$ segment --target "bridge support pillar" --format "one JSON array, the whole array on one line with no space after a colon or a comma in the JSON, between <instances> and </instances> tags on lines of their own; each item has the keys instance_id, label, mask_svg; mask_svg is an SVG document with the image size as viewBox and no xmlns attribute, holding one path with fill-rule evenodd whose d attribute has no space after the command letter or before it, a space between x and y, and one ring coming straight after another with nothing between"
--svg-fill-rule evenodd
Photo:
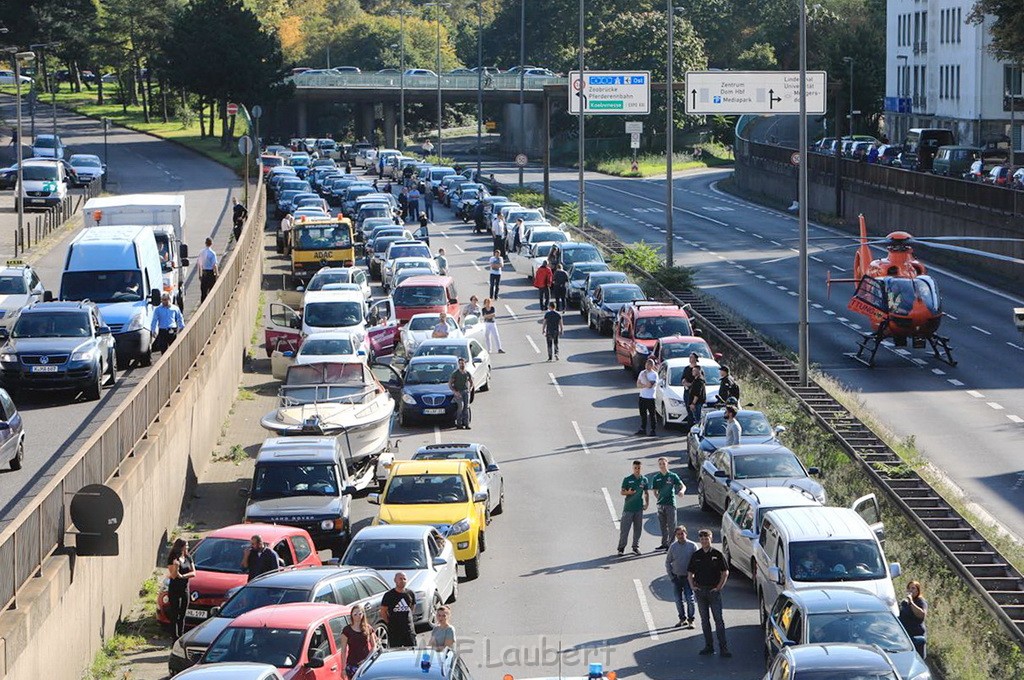
<instances>
[{"instance_id":1,"label":"bridge support pillar","mask_svg":"<svg viewBox=\"0 0 1024 680\"><path fill-rule=\"evenodd\" d=\"M357 113L355 122L357 139L365 139L370 142L374 142L374 129L375 125L374 104L364 103L357 106Z\"/></svg>"},{"instance_id":2,"label":"bridge support pillar","mask_svg":"<svg viewBox=\"0 0 1024 680\"><path fill-rule=\"evenodd\" d=\"M501 129L501 141L502 149L509 158L520 152L525 152L533 160L537 160L543 152L546 139L542 139L544 131L543 126L543 112L539 104L528 103L523 105L523 139L520 138L520 108L517 102L504 105Z\"/></svg>"},{"instance_id":3,"label":"bridge support pillar","mask_svg":"<svg viewBox=\"0 0 1024 680\"><path fill-rule=\"evenodd\" d=\"M307 137L307 103L301 99L296 99L296 132L298 137Z\"/></svg>"},{"instance_id":4,"label":"bridge support pillar","mask_svg":"<svg viewBox=\"0 0 1024 680\"><path fill-rule=\"evenodd\" d=\"M397 141L397 111L395 105L386 102L383 106L384 142L385 147L392 149L398 148Z\"/></svg>"}]
</instances>

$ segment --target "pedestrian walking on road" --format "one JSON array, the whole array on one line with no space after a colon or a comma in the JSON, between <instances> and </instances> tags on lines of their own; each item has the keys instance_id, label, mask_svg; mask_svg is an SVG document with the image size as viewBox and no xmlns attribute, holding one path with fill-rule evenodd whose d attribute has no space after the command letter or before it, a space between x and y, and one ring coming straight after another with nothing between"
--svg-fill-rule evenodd
<instances>
[{"instance_id":1,"label":"pedestrian walking on road","mask_svg":"<svg viewBox=\"0 0 1024 680\"><path fill-rule=\"evenodd\" d=\"M475 387L473 378L466 368L466 360L460 356L458 360L458 368L451 374L448 385L453 394L453 399L456 404L455 425L456 429L470 429L471 415L470 401Z\"/></svg>"},{"instance_id":2,"label":"pedestrian walking on road","mask_svg":"<svg viewBox=\"0 0 1024 680\"><path fill-rule=\"evenodd\" d=\"M240 240L243 225L248 216L248 211L246 207L235 198L233 198L232 218L233 224L233 232L236 243Z\"/></svg>"},{"instance_id":3,"label":"pedestrian walking on road","mask_svg":"<svg viewBox=\"0 0 1024 680\"><path fill-rule=\"evenodd\" d=\"M188 581L196 575L193 561L190 554L188 541L179 538L174 543L168 557L167 568L168 579L169 613L174 632L175 640L184 633L184 622L188 604Z\"/></svg>"},{"instance_id":4,"label":"pedestrian walking on road","mask_svg":"<svg viewBox=\"0 0 1024 680\"><path fill-rule=\"evenodd\" d=\"M408 202L408 215L414 217L419 214L421 192L418 187L414 186L409 190L407 198Z\"/></svg>"},{"instance_id":5,"label":"pedestrian walking on road","mask_svg":"<svg viewBox=\"0 0 1024 680\"><path fill-rule=\"evenodd\" d=\"M360 665L377 647L378 641L373 625L368 620L363 604L357 603L352 605L349 616L350 623L343 628L341 637L339 641L339 649L344 668L345 677L352 678Z\"/></svg>"},{"instance_id":6,"label":"pedestrian walking on road","mask_svg":"<svg viewBox=\"0 0 1024 680\"><path fill-rule=\"evenodd\" d=\"M184 329L183 317L178 307L171 304L171 295L164 291L161 296L161 304L154 310L151 328L151 336L155 338L152 351L165 352L174 341L178 332Z\"/></svg>"},{"instance_id":7,"label":"pedestrian walking on road","mask_svg":"<svg viewBox=\"0 0 1024 680\"><path fill-rule=\"evenodd\" d=\"M655 389L658 378L655 368L656 361L652 357L647 359L645 369L641 371L636 380L636 385L639 390L638 399L638 404L640 419L640 427L634 435L641 435L648 434L647 426L649 418L650 423L649 436L656 436L656 422Z\"/></svg>"},{"instance_id":8,"label":"pedestrian walking on road","mask_svg":"<svg viewBox=\"0 0 1024 680\"><path fill-rule=\"evenodd\" d=\"M563 313L566 309L566 299L569 280L569 276L560 261L555 266L552 276L552 291L557 310Z\"/></svg>"},{"instance_id":9,"label":"pedestrian walking on road","mask_svg":"<svg viewBox=\"0 0 1024 680\"><path fill-rule=\"evenodd\" d=\"M434 259L438 267L438 273L443 276L448 275L448 262L446 256L446 252L444 248L439 248L437 254Z\"/></svg>"},{"instance_id":10,"label":"pedestrian walking on road","mask_svg":"<svg viewBox=\"0 0 1024 680\"><path fill-rule=\"evenodd\" d=\"M414 238L424 243L429 247L430 243L429 230L429 226L430 222L426 214L426 213L421 212L419 218L420 229L414 234Z\"/></svg>"},{"instance_id":11,"label":"pedestrian walking on road","mask_svg":"<svg viewBox=\"0 0 1024 680\"><path fill-rule=\"evenodd\" d=\"M201 297L201 303L205 300L208 294L215 284L219 273L217 254L212 250L213 240L208 237L205 241L205 248L199 253Z\"/></svg>"},{"instance_id":12,"label":"pedestrian walking on road","mask_svg":"<svg viewBox=\"0 0 1024 680\"><path fill-rule=\"evenodd\" d=\"M642 531L643 512L648 508L650 486L648 480L642 473L642 462L635 459L632 464L632 473L623 479L620 490L620 495L624 497L623 510L620 520L620 532L617 552L619 556L623 555L631 527L633 531L632 552L636 555L640 555L639 542Z\"/></svg>"},{"instance_id":13,"label":"pedestrian walking on road","mask_svg":"<svg viewBox=\"0 0 1024 680\"><path fill-rule=\"evenodd\" d=\"M430 646L435 651L440 652L446 649L455 650L455 629L450 625L451 611L449 605L443 605L437 609L437 623L430 632Z\"/></svg>"},{"instance_id":14,"label":"pedestrian walking on road","mask_svg":"<svg viewBox=\"0 0 1024 680\"><path fill-rule=\"evenodd\" d=\"M380 618L386 623L388 634L388 648L416 647L416 636L414 626L414 613L416 609L416 598L414 593L406 589L407 577L404 572L397 572L394 578L395 587L385 593L382 597L380 607Z\"/></svg>"},{"instance_id":15,"label":"pedestrian walking on road","mask_svg":"<svg viewBox=\"0 0 1024 680\"><path fill-rule=\"evenodd\" d=\"M534 274L533 281L533 285L538 291L540 305L540 309L543 310L547 308L550 301L550 294L553 277L552 271L548 265L547 261L543 261Z\"/></svg>"},{"instance_id":16,"label":"pedestrian walking on road","mask_svg":"<svg viewBox=\"0 0 1024 680\"><path fill-rule=\"evenodd\" d=\"M694 593L689 581L688 572L689 564L693 555L699 548L698 544L688 539L685 525L680 525L675 528L674 534L675 540L669 545L666 557L666 569L673 586L673 591L678 617L677 627L694 629L695 611L695 600Z\"/></svg>"},{"instance_id":17,"label":"pedestrian walking on road","mask_svg":"<svg viewBox=\"0 0 1024 680\"><path fill-rule=\"evenodd\" d=\"M742 434L742 427L737 418L738 409L734 405L730 404L725 407L724 418L726 422L725 432L726 436L725 446L735 446L741 444Z\"/></svg>"},{"instance_id":18,"label":"pedestrian walking on road","mask_svg":"<svg viewBox=\"0 0 1024 680\"><path fill-rule=\"evenodd\" d=\"M559 360L559 339L564 331L564 326L563 315L555 310L555 303L549 302L547 311L539 322L543 327L543 332L546 340L546 344L548 355L548 361Z\"/></svg>"},{"instance_id":19,"label":"pedestrian walking on road","mask_svg":"<svg viewBox=\"0 0 1024 680\"><path fill-rule=\"evenodd\" d=\"M688 406L689 412L689 421L691 427L695 426L700 420L702 410L706 400L706 383L704 377L703 370L700 366L696 366L693 370L694 379L690 386L689 393L689 402Z\"/></svg>"},{"instance_id":20,"label":"pedestrian walking on road","mask_svg":"<svg viewBox=\"0 0 1024 680\"><path fill-rule=\"evenodd\" d=\"M738 405L740 397L740 387L737 382L731 375L730 368L726 365L720 365L720 371L721 377L719 391L716 399L718 403L723 404L733 403Z\"/></svg>"},{"instance_id":21,"label":"pedestrian walking on road","mask_svg":"<svg viewBox=\"0 0 1024 680\"><path fill-rule=\"evenodd\" d=\"M434 220L434 196L431 182L427 182L423 193L423 197L425 205L425 212L430 220Z\"/></svg>"},{"instance_id":22,"label":"pedestrian walking on road","mask_svg":"<svg viewBox=\"0 0 1024 680\"><path fill-rule=\"evenodd\" d=\"M248 581L251 581L261 575L284 567L285 563L280 556L265 543L259 534L251 536L250 546L244 552L240 567L248 573Z\"/></svg>"},{"instance_id":23,"label":"pedestrian walking on road","mask_svg":"<svg viewBox=\"0 0 1024 680\"><path fill-rule=\"evenodd\" d=\"M899 619L910 636L919 655L924 659L926 652L926 631L925 620L928 610L928 605L922 594L922 588L919 581L913 580L907 583L905 598L899 602Z\"/></svg>"},{"instance_id":24,"label":"pedestrian walking on road","mask_svg":"<svg viewBox=\"0 0 1024 680\"><path fill-rule=\"evenodd\" d=\"M500 336L496 324L496 310L490 298L485 298L481 311L484 323L485 338L485 342L488 352L492 352L492 346L496 348L498 353L502 354L505 353L502 347Z\"/></svg>"},{"instance_id":25,"label":"pedestrian walking on road","mask_svg":"<svg viewBox=\"0 0 1024 680\"><path fill-rule=\"evenodd\" d=\"M662 539L658 549L667 549L672 541L677 519L676 498L685 492L685 485L677 474L669 470L667 457L659 457L658 462L659 471L651 478L651 486L656 495L657 512Z\"/></svg>"},{"instance_id":26,"label":"pedestrian walking on road","mask_svg":"<svg viewBox=\"0 0 1024 680\"><path fill-rule=\"evenodd\" d=\"M712 530L702 528L698 533L700 548L692 555L688 568L688 577L695 596L700 615L705 642L705 646L699 653L703 655L709 655L714 653L712 634L712 618L714 619L715 629L719 645L719 653L724 658L732 657L728 647L723 616L722 591L729 575L728 565L722 553L711 546Z\"/></svg>"},{"instance_id":27,"label":"pedestrian walking on road","mask_svg":"<svg viewBox=\"0 0 1024 680\"><path fill-rule=\"evenodd\" d=\"M504 263L500 250L496 248L493 253L488 262L489 282L489 296L494 299L498 299L501 279Z\"/></svg>"}]
</instances>

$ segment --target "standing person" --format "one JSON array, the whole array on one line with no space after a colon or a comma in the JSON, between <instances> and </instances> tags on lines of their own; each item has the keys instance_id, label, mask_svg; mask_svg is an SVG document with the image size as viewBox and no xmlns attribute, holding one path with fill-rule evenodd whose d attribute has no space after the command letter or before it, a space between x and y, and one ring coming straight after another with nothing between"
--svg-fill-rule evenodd
<instances>
[{"instance_id":1,"label":"standing person","mask_svg":"<svg viewBox=\"0 0 1024 680\"><path fill-rule=\"evenodd\" d=\"M725 432L726 436L725 446L735 446L741 444L742 432L742 427L737 419L738 410L734 405L730 404L725 407L724 418L726 422Z\"/></svg>"},{"instance_id":2,"label":"standing person","mask_svg":"<svg viewBox=\"0 0 1024 680\"><path fill-rule=\"evenodd\" d=\"M672 540L677 518L676 503L676 497L682 495L685 491L685 485L677 474L669 470L667 457L659 457L658 462L659 471L651 478L651 487L656 495L657 510L662 540L658 549L668 549Z\"/></svg>"},{"instance_id":3,"label":"standing person","mask_svg":"<svg viewBox=\"0 0 1024 680\"><path fill-rule=\"evenodd\" d=\"M561 261L561 252L559 246L554 244L550 248L547 258L548 265L553 271Z\"/></svg>"},{"instance_id":4,"label":"standing person","mask_svg":"<svg viewBox=\"0 0 1024 680\"><path fill-rule=\"evenodd\" d=\"M419 214L421 192L418 187L414 185L410 188L407 196L408 204L408 214L414 218Z\"/></svg>"},{"instance_id":5,"label":"standing person","mask_svg":"<svg viewBox=\"0 0 1024 680\"><path fill-rule=\"evenodd\" d=\"M706 385L703 370L699 365L693 368L693 380L690 386L689 393L689 401L688 405L690 426L694 426L699 422L704 404L706 400Z\"/></svg>"},{"instance_id":6,"label":"standing person","mask_svg":"<svg viewBox=\"0 0 1024 680\"><path fill-rule=\"evenodd\" d=\"M719 390L716 400L720 403L724 404L733 403L738 404L740 397L740 387L736 381L731 375L730 368L725 364L720 367L721 378Z\"/></svg>"},{"instance_id":7,"label":"standing person","mask_svg":"<svg viewBox=\"0 0 1024 680\"><path fill-rule=\"evenodd\" d=\"M431 337L434 338L447 338L449 335L449 328L447 314L445 311L440 311L439 316L438 323L433 327Z\"/></svg>"},{"instance_id":8,"label":"standing person","mask_svg":"<svg viewBox=\"0 0 1024 680\"><path fill-rule=\"evenodd\" d=\"M423 191L423 195L425 206L425 211L430 220L434 220L434 198L432 182L428 181L425 186L425 190Z\"/></svg>"},{"instance_id":9,"label":"standing person","mask_svg":"<svg viewBox=\"0 0 1024 680\"><path fill-rule=\"evenodd\" d=\"M195 576L195 568L189 549L189 543L185 540L180 538L175 540L169 555L167 565L167 572L169 581L168 590L171 620L173 626L175 640L184 633L184 621L188 605L188 581Z\"/></svg>"},{"instance_id":10,"label":"standing person","mask_svg":"<svg viewBox=\"0 0 1024 680\"><path fill-rule=\"evenodd\" d=\"M201 303L205 300L208 294L216 282L219 272L217 254L212 250L213 240L209 237L205 239L205 247L199 254L201 294Z\"/></svg>"},{"instance_id":11,"label":"standing person","mask_svg":"<svg viewBox=\"0 0 1024 680\"><path fill-rule=\"evenodd\" d=\"M489 281L489 296L494 299L498 299L501 279L504 263L500 250L496 247L491 258L490 256L488 263Z\"/></svg>"},{"instance_id":12,"label":"standing person","mask_svg":"<svg viewBox=\"0 0 1024 680\"><path fill-rule=\"evenodd\" d=\"M569 276L560 261L555 266L552 276L552 292L556 305L556 309L561 312L566 311L566 299L569 280Z\"/></svg>"},{"instance_id":13,"label":"standing person","mask_svg":"<svg viewBox=\"0 0 1024 680\"><path fill-rule=\"evenodd\" d=\"M398 197L398 203L402 221L407 221L408 215L408 188L403 188Z\"/></svg>"},{"instance_id":14,"label":"standing person","mask_svg":"<svg viewBox=\"0 0 1024 680\"><path fill-rule=\"evenodd\" d=\"M899 604L899 619L912 640L919 655L924 659L926 654L926 631L925 620L928 610L928 603L923 597L921 584L916 580L911 580L906 586L906 597Z\"/></svg>"},{"instance_id":15,"label":"standing person","mask_svg":"<svg viewBox=\"0 0 1024 680\"><path fill-rule=\"evenodd\" d=\"M374 628L367 618L364 605L359 603L352 605L349 617L350 623L343 628L341 637L338 641L340 654L343 664L345 677L352 678L360 665L377 646L378 642Z\"/></svg>"},{"instance_id":16,"label":"standing person","mask_svg":"<svg viewBox=\"0 0 1024 680\"><path fill-rule=\"evenodd\" d=\"M513 252L519 252L522 244L522 238L524 235L524 221L522 218L518 218L513 228L514 231L513 236Z\"/></svg>"},{"instance_id":17,"label":"standing person","mask_svg":"<svg viewBox=\"0 0 1024 680\"><path fill-rule=\"evenodd\" d=\"M470 315L480 317L482 312L477 295L472 295L469 303L465 307L462 314L463 319Z\"/></svg>"},{"instance_id":18,"label":"standing person","mask_svg":"<svg viewBox=\"0 0 1024 680\"><path fill-rule=\"evenodd\" d=\"M439 248L437 254L434 259L438 266L439 274L445 277L448 273L448 262L446 256L445 248Z\"/></svg>"},{"instance_id":19,"label":"standing person","mask_svg":"<svg viewBox=\"0 0 1024 680\"><path fill-rule=\"evenodd\" d=\"M419 217L419 221L421 233L426 237L429 245L429 229L430 219L426 212L420 212Z\"/></svg>"},{"instance_id":20,"label":"standing person","mask_svg":"<svg viewBox=\"0 0 1024 680\"><path fill-rule=\"evenodd\" d=\"M699 365L699 356L696 352L692 352L689 357L688 364L684 367L682 375L682 383L684 387L684 401L687 405L690 403L689 392L694 376L694 371Z\"/></svg>"},{"instance_id":21,"label":"standing person","mask_svg":"<svg viewBox=\"0 0 1024 680\"><path fill-rule=\"evenodd\" d=\"M722 553L711 546L712 532L708 529L701 529L698 533L700 548L692 556L687 570L690 584L694 592L700 615L705 642L705 646L699 653L703 655L709 655L714 653L711 624L712 616L714 619L720 654L723 658L731 657L726 638L721 593L729 575L728 565Z\"/></svg>"},{"instance_id":22,"label":"standing person","mask_svg":"<svg viewBox=\"0 0 1024 680\"><path fill-rule=\"evenodd\" d=\"M232 218L233 224L233 233L236 242L240 240L243 225L248 216L248 211L246 207L237 200L237 198L233 198Z\"/></svg>"},{"instance_id":23,"label":"standing person","mask_svg":"<svg viewBox=\"0 0 1024 680\"><path fill-rule=\"evenodd\" d=\"M184 329L184 323L182 315L179 309L171 303L171 295L164 291L161 296L161 304L154 310L151 328L151 335L155 337L153 351L165 352L174 341L178 332Z\"/></svg>"},{"instance_id":24,"label":"standing person","mask_svg":"<svg viewBox=\"0 0 1024 680\"><path fill-rule=\"evenodd\" d=\"M656 436L656 421L655 388L658 378L657 373L654 368L656 363L653 357L647 359L644 370L641 371L636 380L636 385L639 390L638 397L638 406L640 418L640 427L634 435L642 435L647 434L647 428L648 418L650 422L649 436Z\"/></svg>"},{"instance_id":25,"label":"standing person","mask_svg":"<svg viewBox=\"0 0 1024 680\"><path fill-rule=\"evenodd\" d=\"M391 649L416 646L416 636L414 628L414 614L416 607L415 593L406 589L407 579L405 572L397 572L394 578L395 587L387 592L382 596L380 608L380 618L385 622L388 632L388 645Z\"/></svg>"},{"instance_id":26,"label":"standing person","mask_svg":"<svg viewBox=\"0 0 1024 680\"><path fill-rule=\"evenodd\" d=\"M553 278L552 272L546 260L541 262L541 264L536 271L533 278L533 286L537 289L539 297L540 309L543 310L547 308L550 301L550 291Z\"/></svg>"},{"instance_id":27,"label":"standing person","mask_svg":"<svg viewBox=\"0 0 1024 680\"><path fill-rule=\"evenodd\" d=\"M257 534L252 536L250 546L245 550L241 563L242 569L247 571L249 582L261 575L285 567L284 562L280 556L265 543L261 536Z\"/></svg>"},{"instance_id":28,"label":"standing person","mask_svg":"<svg viewBox=\"0 0 1024 680\"><path fill-rule=\"evenodd\" d=\"M286 256L290 256L292 248L291 247L291 233L294 226L294 218L291 213L287 213L282 219L280 223L280 230L282 234L282 251Z\"/></svg>"},{"instance_id":29,"label":"standing person","mask_svg":"<svg viewBox=\"0 0 1024 680\"><path fill-rule=\"evenodd\" d=\"M506 236L507 236L504 222L499 215L491 220L491 231L494 249L498 251L503 255L507 254Z\"/></svg>"},{"instance_id":30,"label":"standing person","mask_svg":"<svg viewBox=\"0 0 1024 680\"><path fill-rule=\"evenodd\" d=\"M500 336L496 324L496 310L490 298L485 298L481 312L483 317L485 336L485 342L488 352L492 352L492 345L497 348L497 352L501 354L505 353L502 347Z\"/></svg>"},{"instance_id":31,"label":"standing person","mask_svg":"<svg viewBox=\"0 0 1024 680\"><path fill-rule=\"evenodd\" d=\"M453 399L456 403L455 429L470 429L471 414L470 407L470 402L475 386L471 375L466 368L466 360L460 356L458 360L458 367L450 377L448 385L453 394Z\"/></svg>"},{"instance_id":32,"label":"standing person","mask_svg":"<svg viewBox=\"0 0 1024 680\"><path fill-rule=\"evenodd\" d=\"M474 226L474 234L482 232L486 232L486 212L485 205L483 200L478 200L474 206L473 212Z\"/></svg>"},{"instance_id":33,"label":"standing person","mask_svg":"<svg viewBox=\"0 0 1024 680\"><path fill-rule=\"evenodd\" d=\"M433 650L440 652L446 649L454 650L455 646L455 629L450 625L451 611L449 605L443 605L437 609L437 623L430 632L430 645Z\"/></svg>"},{"instance_id":34,"label":"standing person","mask_svg":"<svg viewBox=\"0 0 1024 680\"><path fill-rule=\"evenodd\" d=\"M635 459L632 463L632 473L624 478L620 488L620 495L624 497L623 510L620 520L620 532L617 550L619 556L623 556L631 527L633 531L632 552L636 555L640 555L639 542L642 531L643 512L649 507L649 481L641 472L642 462Z\"/></svg>"},{"instance_id":35,"label":"standing person","mask_svg":"<svg viewBox=\"0 0 1024 680\"><path fill-rule=\"evenodd\" d=\"M688 574L689 563L694 553L699 549L699 545L687 539L687 530L685 526L680 525L675 528L675 540L669 545L666 557L666 569L673 586L674 598L679 619L676 627L694 628L695 602L694 593L689 581Z\"/></svg>"},{"instance_id":36,"label":"standing person","mask_svg":"<svg viewBox=\"0 0 1024 680\"><path fill-rule=\"evenodd\" d=\"M546 343L548 355L547 361L559 360L559 338L564 331L564 326L563 315L555 310L555 304L549 301L547 310L539 322L543 327L543 332L546 339Z\"/></svg>"}]
</instances>

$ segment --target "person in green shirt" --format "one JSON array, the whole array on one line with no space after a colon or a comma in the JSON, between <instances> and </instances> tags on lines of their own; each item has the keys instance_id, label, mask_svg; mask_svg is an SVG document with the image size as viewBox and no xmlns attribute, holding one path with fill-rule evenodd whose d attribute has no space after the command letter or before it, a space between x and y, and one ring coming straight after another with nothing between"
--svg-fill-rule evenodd
<instances>
[{"instance_id":1,"label":"person in green shirt","mask_svg":"<svg viewBox=\"0 0 1024 680\"><path fill-rule=\"evenodd\" d=\"M685 491L685 485L676 473L669 471L667 458L661 456L658 460L659 472L654 475L651 480L651 487L656 494L657 511L661 534L661 541L660 550L667 550L672 541L677 520L676 515L676 496L682 495Z\"/></svg>"},{"instance_id":2,"label":"person in green shirt","mask_svg":"<svg viewBox=\"0 0 1024 680\"><path fill-rule=\"evenodd\" d=\"M638 459L632 462L633 473L623 479L620 492L625 499L620 520L620 533L617 551L618 556L623 555L631 526L633 531L632 552L636 555L640 555L639 542L642 530L643 512L648 508L650 486L648 480L641 472L642 464Z\"/></svg>"},{"instance_id":3,"label":"person in green shirt","mask_svg":"<svg viewBox=\"0 0 1024 680\"><path fill-rule=\"evenodd\" d=\"M460 356L458 360L458 367L451 375L448 385L453 394L453 400L456 404L456 410L455 423L456 429L470 429L470 400L475 387L471 374L467 371L466 360Z\"/></svg>"}]
</instances>

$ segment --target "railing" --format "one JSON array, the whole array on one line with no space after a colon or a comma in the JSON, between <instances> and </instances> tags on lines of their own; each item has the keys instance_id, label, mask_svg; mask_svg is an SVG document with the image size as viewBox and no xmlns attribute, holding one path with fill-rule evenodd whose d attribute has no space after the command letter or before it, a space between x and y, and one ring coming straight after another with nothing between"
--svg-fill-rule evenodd
<instances>
[{"instance_id":1,"label":"railing","mask_svg":"<svg viewBox=\"0 0 1024 680\"><path fill-rule=\"evenodd\" d=\"M299 74L290 79L300 89L326 88L347 89L400 89L403 85L403 77L399 74L362 74L348 73L334 74L320 73L311 75ZM483 89L488 90L517 91L520 86L520 78L515 74L499 74L483 77ZM441 89L446 90L478 90L478 77L474 75L447 75L441 74ZM530 91L542 91L545 85L567 85L568 78L554 77L525 76L523 80L524 89ZM408 90L423 89L436 89L438 85L438 77L433 75L406 75L404 79L404 88Z\"/></svg>"},{"instance_id":2,"label":"railing","mask_svg":"<svg viewBox=\"0 0 1024 680\"><path fill-rule=\"evenodd\" d=\"M70 457L45 486L0 533L0 610L16 607L18 592L39 570L44 560L64 545L69 498L86 484L104 483L114 475L123 460L132 455L136 446L196 361L223 315L243 274L256 264L261 253L265 206L261 177L241 240L227 256L215 286L175 342L160 358L94 434Z\"/></svg>"},{"instance_id":3,"label":"railing","mask_svg":"<svg viewBox=\"0 0 1024 680\"><path fill-rule=\"evenodd\" d=\"M99 195L101 191L101 181L95 178L85 188L84 194L69 194L58 204L41 213L37 213L34 218L26 224L23 231L15 234L15 256L26 251L51 233L65 224L78 210L85 201Z\"/></svg>"}]
</instances>

